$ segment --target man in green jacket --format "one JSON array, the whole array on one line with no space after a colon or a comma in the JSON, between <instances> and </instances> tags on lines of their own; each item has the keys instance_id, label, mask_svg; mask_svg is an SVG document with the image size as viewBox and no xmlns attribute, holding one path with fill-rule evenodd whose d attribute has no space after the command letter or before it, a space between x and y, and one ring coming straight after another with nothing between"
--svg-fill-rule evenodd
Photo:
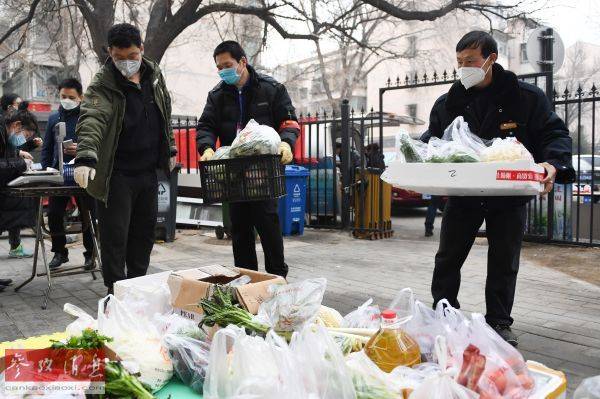
<instances>
[{"instance_id":1,"label":"man in green jacket","mask_svg":"<svg viewBox=\"0 0 600 399\"><path fill-rule=\"evenodd\" d=\"M168 174L174 169L176 150L171 123L171 101L161 71L156 63L143 57L143 47L139 30L130 24L117 24L108 31L108 48L110 57L95 77L85 93L76 133L78 140L77 153L75 161L75 181L98 201L98 215L102 264L104 281L110 295L115 281L145 275L147 270L153 245L157 211L157 180L156 169L161 168Z\"/></svg>"}]
</instances>

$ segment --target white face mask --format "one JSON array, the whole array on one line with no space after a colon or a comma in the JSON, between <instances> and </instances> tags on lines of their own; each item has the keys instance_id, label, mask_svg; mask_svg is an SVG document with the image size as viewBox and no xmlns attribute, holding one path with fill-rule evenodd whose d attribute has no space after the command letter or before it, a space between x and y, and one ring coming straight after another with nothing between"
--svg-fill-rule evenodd
<instances>
[{"instance_id":1,"label":"white face mask","mask_svg":"<svg viewBox=\"0 0 600 399\"><path fill-rule=\"evenodd\" d=\"M492 64L491 63L485 71L480 67L462 67L458 69L458 75L460 80L463 85L467 90L470 88L475 86L483 81ZM484 64L489 60L489 55L484 62Z\"/></svg>"},{"instance_id":2,"label":"white face mask","mask_svg":"<svg viewBox=\"0 0 600 399\"><path fill-rule=\"evenodd\" d=\"M73 100L66 98L68 99L61 99L60 102L62 108L68 111L74 109L78 107L80 103L77 101Z\"/></svg>"},{"instance_id":3,"label":"white face mask","mask_svg":"<svg viewBox=\"0 0 600 399\"><path fill-rule=\"evenodd\" d=\"M141 66L141 59L139 60L113 60L116 67L126 78L130 78L138 72Z\"/></svg>"}]
</instances>

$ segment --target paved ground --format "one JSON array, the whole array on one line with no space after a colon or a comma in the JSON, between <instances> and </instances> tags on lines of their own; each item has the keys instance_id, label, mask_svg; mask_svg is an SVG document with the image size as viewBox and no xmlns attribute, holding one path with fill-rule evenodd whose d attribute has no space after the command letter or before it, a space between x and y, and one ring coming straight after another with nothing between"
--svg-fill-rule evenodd
<instances>
[{"instance_id":1,"label":"paved ground","mask_svg":"<svg viewBox=\"0 0 600 399\"><path fill-rule=\"evenodd\" d=\"M286 240L286 253L288 262L291 266L290 281L316 276L326 276L329 283L324 303L346 313L372 296L382 307L388 304L400 288L411 287L422 301L430 302L429 287L433 264L433 257L437 248L436 237L429 239L422 238L422 213L411 213L406 217L395 219L394 224L397 233L394 239L370 242L351 239L346 232L307 230L305 236ZM524 255L519 278L513 315L516 320L514 326L520 337L520 349L526 358L540 361L551 367L565 371L568 376L570 393L583 377L600 374L600 286L588 283L544 266L544 262ZM11 288L0 294L0 341L62 330L72 319L62 312L63 303L72 302L94 314L97 308L97 301L106 291L100 280L94 281L87 275L57 279L48 310L40 310L44 285L43 277L37 279L17 294ZM152 257L151 272L179 269L216 263L232 264L231 250L227 241L218 241L209 231L185 231L180 233L175 243L156 245ZM485 312L484 293L485 269L487 250L484 240L478 240L463 270L463 281L459 298L464 310ZM4 236L0 241L0 277L10 277L20 282L30 274L30 260L8 260L5 256L9 248ZM77 243L71 251L71 261L82 262L81 248ZM581 251L581 249L568 248L563 251ZM25 241L31 247L31 238Z\"/></svg>"}]
</instances>

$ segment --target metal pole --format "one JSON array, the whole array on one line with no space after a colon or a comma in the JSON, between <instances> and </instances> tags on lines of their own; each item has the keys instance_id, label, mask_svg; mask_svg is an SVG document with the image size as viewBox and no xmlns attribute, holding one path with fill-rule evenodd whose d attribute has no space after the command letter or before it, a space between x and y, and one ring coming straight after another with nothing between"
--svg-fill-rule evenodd
<instances>
[{"instance_id":1,"label":"metal pole","mask_svg":"<svg viewBox=\"0 0 600 399\"><path fill-rule=\"evenodd\" d=\"M378 218L379 230L381 234L380 238L384 237L383 236L384 229L384 225L383 214L384 216L383 207L384 202L383 199L383 183L378 176L379 196L379 213ZM379 103L379 120L380 124L379 135L379 147L382 155L384 154L383 139L383 97L384 91L380 90ZM383 173L383 170L380 172Z\"/></svg>"},{"instance_id":2,"label":"metal pole","mask_svg":"<svg viewBox=\"0 0 600 399\"><path fill-rule=\"evenodd\" d=\"M342 203L342 214L341 216L343 229L348 229L350 225L350 212L349 193L347 190L351 189L351 182L350 143L350 109L348 99L343 99L341 106L341 155L340 153L341 162L343 190Z\"/></svg>"},{"instance_id":3,"label":"metal pole","mask_svg":"<svg viewBox=\"0 0 600 399\"><path fill-rule=\"evenodd\" d=\"M554 59L553 48L554 42L553 29L548 27L542 35L542 67L544 72L546 72L546 94L551 104L553 104L554 97L553 94L553 79ZM553 240L554 220L554 189L548 194L547 201L548 199L547 210L547 238L549 241Z\"/></svg>"}]
</instances>

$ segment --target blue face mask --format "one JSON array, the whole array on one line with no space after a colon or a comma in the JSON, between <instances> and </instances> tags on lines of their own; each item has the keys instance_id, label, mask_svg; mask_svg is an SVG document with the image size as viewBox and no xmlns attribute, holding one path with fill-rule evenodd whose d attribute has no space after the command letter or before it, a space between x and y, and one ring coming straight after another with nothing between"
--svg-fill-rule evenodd
<instances>
[{"instance_id":1,"label":"blue face mask","mask_svg":"<svg viewBox=\"0 0 600 399\"><path fill-rule=\"evenodd\" d=\"M220 70L218 73L222 80L227 84L232 85L236 85L239 81L241 78L241 74L238 73L236 68L231 67L233 68L228 68Z\"/></svg>"},{"instance_id":2,"label":"blue face mask","mask_svg":"<svg viewBox=\"0 0 600 399\"><path fill-rule=\"evenodd\" d=\"M24 135L20 132L12 134L9 138L9 142L12 147L16 148L20 147L26 143L26 139Z\"/></svg>"}]
</instances>

